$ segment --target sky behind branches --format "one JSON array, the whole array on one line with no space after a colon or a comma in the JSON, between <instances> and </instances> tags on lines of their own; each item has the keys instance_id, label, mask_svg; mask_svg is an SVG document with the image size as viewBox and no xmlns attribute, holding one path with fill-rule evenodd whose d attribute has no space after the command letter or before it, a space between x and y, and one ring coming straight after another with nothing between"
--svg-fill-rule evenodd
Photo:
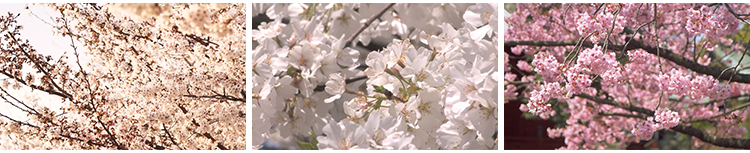
<instances>
[{"instance_id":1,"label":"sky behind branches","mask_svg":"<svg viewBox=\"0 0 750 153\"><path fill-rule=\"evenodd\" d=\"M53 35L53 29L52 24L55 24L54 18L61 15L51 8L41 4L12 3L10 4L4 4L0 5L0 13L6 16L8 11L15 14L20 13L20 15L17 19L19 25L22 25L21 36L22 39L27 39L39 53L52 56L53 58L58 59L65 53L68 58L67 62L71 65L74 64L76 60L73 49L70 45L71 41L69 37L62 37L59 35ZM59 109L62 104L62 99L56 96L52 96L46 93L39 91L32 91L30 87L23 86L21 90L5 89L12 95L20 100L22 100L28 104L36 103L41 106L46 106L60 114ZM0 101L0 112L13 118L23 121L27 119L26 114L4 101ZM83 46L81 42L75 41L75 44L81 56L81 65L86 68L89 60L90 62L91 57L86 55L87 49ZM0 79L9 78L0 74ZM71 69L77 70L78 66L72 66ZM33 72L30 68L23 72ZM25 9L27 5L29 9Z\"/></svg>"}]
</instances>

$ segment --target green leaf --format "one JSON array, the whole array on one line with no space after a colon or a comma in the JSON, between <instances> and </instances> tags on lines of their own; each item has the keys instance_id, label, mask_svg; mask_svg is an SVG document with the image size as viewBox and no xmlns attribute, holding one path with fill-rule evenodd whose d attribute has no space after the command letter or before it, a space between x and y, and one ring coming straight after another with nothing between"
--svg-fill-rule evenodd
<instances>
[{"instance_id":1,"label":"green leaf","mask_svg":"<svg viewBox=\"0 0 750 153\"><path fill-rule=\"evenodd\" d=\"M306 142L301 142L295 139L296 142L302 150L314 150L313 147L315 147L311 144Z\"/></svg>"},{"instance_id":2,"label":"green leaf","mask_svg":"<svg viewBox=\"0 0 750 153\"><path fill-rule=\"evenodd\" d=\"M317 137L315 133L313 132L315 131L310 131L311 137L310 143L312 146L312 150L319 150L318 146L317 148L318 141L316 137Z\"/></svg>"},{"instance_id":3,"label":"green leaf","mask_svg":"<svg viewBox=\"0 0 750 153\"><path fill-rule=\"evenodd\" d=\"M384 93L386 90L384 87L372 84L374 85L372 85L373 87L375 92L382 93Z\"/></svg>"},{"instance_id":4,"label":"green leaf","mask_svg":"<svg viewBox=\"0 0 750 153\"><path fill-rule=\"evenodd\" d=\"M377 98L377 100L373 107L376 109L379 109L381 106L381 104L383 100L382 98Z\"/></svg>"}]
</instances>

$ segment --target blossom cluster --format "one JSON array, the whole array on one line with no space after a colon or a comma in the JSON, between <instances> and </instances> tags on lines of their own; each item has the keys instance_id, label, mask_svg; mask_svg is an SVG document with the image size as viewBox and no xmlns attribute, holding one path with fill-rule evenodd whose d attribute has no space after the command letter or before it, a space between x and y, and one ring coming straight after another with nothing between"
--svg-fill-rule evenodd
<instances>
[{"instance_id":1,"label":"blossom cluster","mask_svg":"<svg viewBox=\"0 0 750 153\"><path fill-rule=\"evenodd\" d=\"M592 15L588 13L583 13L579 14L577 21L577 29L580 35L585 35L592 34L590 40L594 42L597 42L606 38L609 33L619 33L623 31L625 25L627 21L624 16L617 16L615 19L615 15L611 12L615 11L611 9L605 13L600 14Z\"/></svg>"},{"instance_id":2,"label":"blossom cluster","mask_svg":"<svg viewBox=\"0 0 750 153\"><path fill-rule=\"evenodd\" d=\"M535 90L531 92L531 96L529 102L526 106L529 108L529 112L536 115L547 114L551 114L551 104L547 103L551 98L561 98L565 97L564 91L560 84L555 82L547 83L539 88L539 90Z\"/></svg>"},{"instance_id":3,"label":"blossom cluster","mask_svg":"<svg viewBox=\"0 0 750 153\"><path fill-rule=\"evenodd\" d=\"M275 133L284 138L294 137L301 142L299 147L317 149L497 149L497 86L500 76L497 66L499 58L497 42L497 4L395 4L354 39L353 34L373 15L385 8L387 4L252 4L257 14L269 16L273 21L261 23L258 29L253 29L253 41L258 44L252 51L252 140L253 149L258 149ZM381 50L369 51L350 46L360 42L366 46L374 43L381 38L386 38L388 45ZM290 23L283 23L281 19L289 19Z\"/></svg>"},{"instance_id":4,"label":"blossom cluster","mask_svg":"<svg viewBox=\"0 0 750 153\"><path fill-rule=\"evenodd\" d=\"M667 73L663 74L658 77L659 84L659 88L671 94L683 95L688 96L693 99L703 99L704 97L708 97L712 99L722 99L730 96L731 86L723 85L713 78L705 75L696 76L692 79L679 70L674 69Z\"/></svg>"},{"instance_id":5,"label":"blossom cluster","mask_svg":"<svg viewBox=\"0 0 750 153\"><path fill-rule=\"evenodd\" d=\"M705 6L695 7L687 10L687 15L685 25L685 31L693 35L699 35L704 34L714 38L718 37L722 37L733 32L738 26L737 22L731 22L736 19L731 15L725 7L718 8L715 10L709 7L704 5ZM715 13L708 13L710 12L717 12Z\"/></svg>"},{"instance_id":6,"label":"blossom cluster","mask_svg":"<svg viewBox=\"0 0 750 153\"><path fill-rule=\"evenodd\" d=\"M8 68L6 73L30 69L39 77L26 77L19 75L9 75L7 80L60 98L63 103L59 111L36 105L27 106L29 121L0 120L0 126L6 122L25 123L19 128L12 124L12 133L1 132L0 141L11 139L12 143L0 142L0 149L133 149L137 150L154 149L246 149L245 80L245 4L215 5L222 8L209 8L201 7L208 4L174 4L181 7L165 7L160 10L148 10L143 8L173 4L122 4L125 9L115 9L116 5L87 3L83 4L45 4L61 14L52 23L54 33L70 39L75 55L75 62L67 63L67 56L57 59L37 53L31 44L23 43L13 43L25 49L1 55L3 60L12 57L30 57L23 60L2 63L15 63L34 66ZM218 18L231 18L232 22L219 28L235 32L224 35L177 26L158 25L157 22L192 22L199 19L185 20L177 16L185 15L186 8L192 6L216 13L202 16L203 20L213 21ZM158 21L156 16L146 16L160 11L172 12L174 16ZM93 58L88 64L81 64L79 57L85 54ZM10 32L6 37L18 36L17 29L1 28ZM120 16L115 14L128 11L143 13ZM20 42L24 40L19 37L13 41Z\"/></svg>"},{"instance_id":7,"label":"blossom cluster","mask_svg":"<svg viewBox=\"0 0 750 153\"><path fill-rule=\"evenodd\" d=\"M631 132L639 138L645 140L649 140L652 136L655 131L661 128L665 128L668 129L674 127L678 125L681 119L678 113L667 109L660 109L655 112L654 117L648 117L646 121L635 124Z\"/></svg>"},{"instance_id":8,"label":"blossom cluster","mask_svg":"<svg viewBox=\"0 0 750 153\"><path fill-rule=\"evenodd\" d=\"M564 126L548 129L550 137L565 137L566 146L559 149L605 149L613 144L623 147L631 143L650 138L655 130L662 128L668 129L682 124L680 120L706 120L719 123L715 127L724 131L700 130L711 135L733 137L738 135L722 132L734 128L750 111L744 106L737 107L731 99L747 96L749 87L745 80L737 80L738 76L745 77L745 59L741 58L746 46L739 36L745 31L739 26L744 23L742 14L750 13L750 4L713 4L691 3L649 4L622 4L618 3L598 4L542 4L531 3L527 4L512 4L516 8L506 10L511 14L505 17L506 30L505 35L506 45L512 45L505 52L505 102L521 101L520 110L542 118L563 117L565 122ZM739 114L733 117L717 117L724 110ZM653 116L645 121L638 116ZM648 114L646 110L655 110L657 114ZM716 145L716 141L708 143Z\"/></svg>"}]
</instances>

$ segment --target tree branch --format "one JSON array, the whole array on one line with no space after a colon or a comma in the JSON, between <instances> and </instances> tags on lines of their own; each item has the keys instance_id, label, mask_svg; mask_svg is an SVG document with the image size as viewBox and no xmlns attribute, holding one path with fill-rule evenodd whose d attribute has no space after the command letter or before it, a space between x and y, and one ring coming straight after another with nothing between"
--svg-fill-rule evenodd
<instances>
[{"instance_id":1,"label":"tree branch","mask_svg":"<svg viewBox=\"0 0 750 153\"><path fill-rule=\"evenodd\" d=\"M735 111L746 108L746 107L750 106L750 103L746 103L727 111L722 112L724 113L717 114L708 118L704 119L701 119L689 121L683 121L686 122L694 122L707 121L711 119L719 117L724 116Z\"/></svg>"},{"instance_id":2,"label":"tree branch","mask_svg":"<svg viewBox=\"0 0 750 153\"><path fill-rule=\"evenodd\" d=\"M735 12L734 11L729 5L730 4L724 3L724 6L727 7L728 11L736 18L740 20L745 23L750 25L750 24L749 22L742 18Z\"/></svg>"},{"instance_id":3,"label":"tree branch","mask_svg":"<svg viewBox=\"0 0 750 153\"><path fill-rule=\"evenodd\" d=\"M367 77L366 75L361 75L363 76L360 76L352 78L345 79L345 83L347 84L358 81L364 79L368 78ZM325 89L325 84L321 85L319 85L314 88L314 91L324 91Z\"/></svg>"},{"instance_id":4,"label":"tree branch","mask_svg":"<svg viewBox=\"0 0 750 153\"><path fill-rule=\"evenodd\" d=\"M19 121L9 117L10 116L3 115L5 114L0 113L0 117L6 118L7 119L13 122L19 123L20 124L29 126L34 128L39 129L39 127L28 123L26 122Z\"/></svg>"},{"instance_id":5,"label":"tree branch","mask_svg":"<svg viewBox=\"0 0 750 153\"><path fill-rule=\"evenodd\" d=\"M694 127L678 124L677 126L670 128L673 130L679 132L696 137L703 141L717 146L733 148L737 148L750 149L750 139L723 138L720 138L714 135L712 135ZM630 111L633 111L644 114L654 114L654 111L640 107L635 106L631 106L625 107L618 105L612 101L603 99L599 99L585 94L577 94L573 96L576 96L591 100L597 103L610 105L620 107Z\"/></svg>"},{"instance_id":6,"label":"tree branch","mask_svg":"<svg viewBox=\"0 0 750 153\"><path fill-rule=\"evenodd\" d=\"M626 47L618 45L613 45L607 46L607 49L616 51L620 48L626 48L624 51L636 49L642 49L654 55L656 55L682 66L698 73L710 75L721 80L725 80L733 82L750 83L750 75L744 74L729 75L736 72L729 70L724 73L728 75L722 75L722 70L727 68L719 64L714 62L706 66L701 65L694 61L689 60L672 52L671 50L662 48L656 48L644 45L641 41L632 41L634 42ZM538 46L571 46L576 45L576 41L572 40L568 40L566 41L508 41L504 42L504 46L514 47L519 45ZM581 43L582 46L593 47L594 43L586 41ZM604 45L601 42L599 46Z\"/></svg>"},{"instance_id":7,"label":"tree branch","mask_svg":"<svg viewBox=\"0 0 750 153\"><path fill-rule=\"evenodd\" d=\"M34 57L37 57L35 56L31 56L27 50L17 43L12 43L19 45L18 48L30 61L32 63L38 68L36 69L40 71L50 78L48 82L60 92L67 96L72 98L72 96L66 92L65 92L63 88L58 85L53 79L53 75L52 75L45 69L46 68L41 66L38 60L40 59ZM12 40L17 41L16 36L15 38L15 33L11 33L8 35ZM32 45L27 45L30 46ZM41 80L44 81L46 80Z\"/></svg>"},{"instance_id":8,"label":"tree branch","mask_svg":"<svg viewBox=\"0 0 750 153\"><path fill-rule=\"evenodd\" d=\"M183 150L183 148L178 145L180 144L176 142L174 138L171 134L168 129L164 123L162 123L162 126L164 131L167 135L171 142L175 144L179 149Z\"/></svg>"},{"instance_id":9,"label":"tree branch","mask_svg":"<svg viewBox=\"0 0 750 153\"><path fill-rule=\"evenodd\" d=\"M240 98L238 98L233 96L221 95L218 94L209 96L203 95L204 96L193 95L181 95L185 97L198 98L210 98L222 100L229 100L243 102L244 104L245 100L246 99Z\"/></svg>"},{"instance_id":10,"label":"tree branch","mask_svg":"<svg viewBox=\"0 0 750 153\"><path fill-rule=\"evenodd\" d=\"M19 106L18 106L12 102L4 96L0 95L0 97L8 103L17 108L25 112L36 115L40 115L40 113L35 109L27 105L26 104L10 94L3 88L0 88L0 92L1 91L7 95L7 96L24 106L27 109L24 109Z\"/></svg>"},{"instance_id":11,"label":"tree branch","mask_svg":"<svg viewBox=\"0 0 750 153\"><path fill-rule=\"evenodd\" d=\"M395 5L395 3L391 3L386 6L379 12L376 14L375 14L370 18L353 34L345 43L345 44L344 48L349 47L351 47L351 42L356 39L358 35L366 29L374 20L379 18L381 16L389 9L394 5Z\"/></svg>"}]
</instances>

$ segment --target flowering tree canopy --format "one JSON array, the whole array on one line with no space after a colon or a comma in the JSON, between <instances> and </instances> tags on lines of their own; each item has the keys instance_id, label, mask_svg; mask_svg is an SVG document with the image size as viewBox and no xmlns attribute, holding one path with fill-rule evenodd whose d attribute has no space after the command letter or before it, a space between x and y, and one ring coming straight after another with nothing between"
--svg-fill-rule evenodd
<instances>
[{"instance_id":1,"label":"flowering tree canopy","mask_svg":"<svg viewBox=\"0 0 750 153\"><path fill-rule=\"evenodd\" d=\"M750 149L750 137L747 132L750 80L746 56L750 48L749 27L750 5L746 4L711 4L515 4L511 14L503 19L508 28L504 34L505 59L504 96L507 100L523 100L520 109L543 119L562 118L558 128L546 129L550 138L565 137L566 145L560 149L603 149L613 144L622 147L630 143L653 139L656 131L663 129L689 136L696 146L708 145L732 148Z\"/></svg>"},{"instance_id":2,"label":"flowering tree canopy","mask_svg":"<svg viewBox=\"0 0 750 153\"><path fill-rule=\"evenodd\" d=\"M253 44L252 57L252 148L258 149L273 136L295 139L301 149L497 149L498 102L499 60L497 37L498 27L497 4L316 4L253 4L253 20L265 18L252 33ZM378 45L378 40L385 40L386 45ZM361 47L382 46L370 50Z\"/></svg>"},{"instance_id":3,"label":"flowering tree canopy","mask_svg":"<svg viewBox=\"0 0 750 153\"><path fill-rule=\"evenodd\" d=\"M46 4L62 15L54 21L55 32L60 36L70 38L76 57L51 57L38 53L18 31L23 27L14 21L18 14L8 14L0 17L0 31L3 37L0 43L0 73L10 78L2 80L2 99L28 114L28 120L19 120L0 114L0 149L245 149L245 76L245 4ZM59 111L18 99L7 93L8 87L17 89L24 86L29 87L35 91L61 97L62 105ZM81 51L79 45L89 49L86 53L93 57L89 65L82 65L78 59ZM67 63L67 58L76 58L76 63Z\"/></svg>"}]
</instances>

